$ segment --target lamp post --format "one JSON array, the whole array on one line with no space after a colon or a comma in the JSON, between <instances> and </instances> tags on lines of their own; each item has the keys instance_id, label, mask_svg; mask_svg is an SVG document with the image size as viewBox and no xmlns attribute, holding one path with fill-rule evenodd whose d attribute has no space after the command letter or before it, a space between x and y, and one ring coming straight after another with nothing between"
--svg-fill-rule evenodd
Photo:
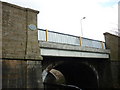
<instances>
[{"instance_id":1,"label":"lamp post","mask_svg":"<svg viewBox=\"0 0 120 90\"><path fill-rule=\"evenodd\" d=\"M80 21L81 25L81 35L83 38L83 34L82 25L82 20L86 18L87 17L83 17Z\"/></svg>"}]
</instances>

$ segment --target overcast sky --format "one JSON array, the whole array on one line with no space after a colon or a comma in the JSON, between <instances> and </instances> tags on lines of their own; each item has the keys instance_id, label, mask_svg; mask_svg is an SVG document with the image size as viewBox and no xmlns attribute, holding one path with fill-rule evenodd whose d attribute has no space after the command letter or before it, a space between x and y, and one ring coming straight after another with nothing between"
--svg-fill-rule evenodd
<instances>
[{"instance_id":1,"label":"overcast sky","mask_svg":"<svg viewBox=\"0 0 120 90\"><path fill-rule=\"evenodd\" d=\"M103 32L109 32L113 33L113 31L116 31L118 27L118 1L120 0L2 0L0 1L5 1L11 3L25 7L34 9L40 11L40 12L38 15L38 28L43 29L47 29L53 31L70 34L78 36L82 35L81 34L81 26L80 22L83 17L85 17L87 18L82 20L82 24L83 36L89 38L99 40L104 40Z\"/></svg>"}]
</instances>

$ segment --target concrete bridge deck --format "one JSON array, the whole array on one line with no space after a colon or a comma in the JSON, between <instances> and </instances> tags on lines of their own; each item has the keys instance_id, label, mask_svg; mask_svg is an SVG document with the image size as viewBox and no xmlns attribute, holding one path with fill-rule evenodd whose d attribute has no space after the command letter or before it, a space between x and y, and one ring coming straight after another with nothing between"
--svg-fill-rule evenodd
<instances>
[{"instance_id":1,"label":"concrete bridge deck","mask_svg":"<svg viewBox=\"0 0 120 90\"><path fill-rule=\"evenodd\" d=\"M77 57L92 58L109 58L110 51L105 49L92 48L88 47L82 47L74 45L70 45L66 44L56 43L41 41L39 41L39 43L41 50L41 55L44 56L53 56L57 57L55 56L64 57Z\"/></svg>"}]
</instances>

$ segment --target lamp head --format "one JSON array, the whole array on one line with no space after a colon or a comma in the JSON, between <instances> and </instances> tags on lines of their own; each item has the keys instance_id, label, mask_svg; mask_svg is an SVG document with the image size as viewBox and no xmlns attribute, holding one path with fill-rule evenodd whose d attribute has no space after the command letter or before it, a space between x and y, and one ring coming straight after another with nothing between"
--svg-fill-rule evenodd
<instances>
[{"instance_id":1,"label":"lamp head","mask_svg":"<svg viewBox=\"0 0 120 90\"><path fill-rule=\"evenodd\" d=\"M83 17L84 20L86 17Z\"/></svg>"}]
</instances>

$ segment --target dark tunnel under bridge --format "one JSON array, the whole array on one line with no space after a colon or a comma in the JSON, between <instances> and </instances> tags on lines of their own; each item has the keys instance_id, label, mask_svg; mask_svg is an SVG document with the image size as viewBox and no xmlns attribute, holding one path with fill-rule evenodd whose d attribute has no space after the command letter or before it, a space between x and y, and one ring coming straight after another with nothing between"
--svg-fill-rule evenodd
<instances>
[{"instance_id":1,"label":"dark tunnel under bridge","mask_svg":"<svg viewBox=\"0 0 120 90\"><path fill-rule=\"evenodd\" d=\"M102 78L103 73L102 74L101 76L101 72L103 72L104 72L105 68L106 68L105 65L106 61L99 59L95 61L95 59L91 59L90 61L87 59L73 58L75 59L71 58L59 58L57 62L54 57L51 64L49 61L51 60L47 61L44 61L43 64L44 66L46 62L50 64L47 64L46 66L46 70L47 68L49 72L48 73L45 78L44 83L55 85L71 85L76 86L80 88L98 88L102 86L99 86L101 82L100 80L99 82L99 79L103 79L103 76ZM46 88L47 87L49 88L49 84L48 87L46 84ZM62 59L64 60L61 60Z\"/></svg>"}]
</instances>

